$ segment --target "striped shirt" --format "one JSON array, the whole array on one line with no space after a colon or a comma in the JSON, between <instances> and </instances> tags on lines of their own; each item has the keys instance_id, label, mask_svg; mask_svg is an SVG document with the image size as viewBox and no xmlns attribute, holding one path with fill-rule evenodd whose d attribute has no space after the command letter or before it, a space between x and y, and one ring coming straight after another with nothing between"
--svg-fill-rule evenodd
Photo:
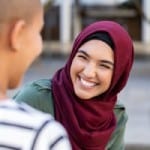
<instances>
[{"instance_id":1,"label":"striped shirt","mask_svg":"<svg viewBox=\"0 0 150 150\"><path fill-rule=\"evenodd\" d=\"M52 116L43 113L36 110L25 104L18 104L16 103L12 100L5 100L2 102L0 102L0 150L71 150L71 148L66 131L65 130L59 123L54 120Z\"/></svg>"}]
</instances>

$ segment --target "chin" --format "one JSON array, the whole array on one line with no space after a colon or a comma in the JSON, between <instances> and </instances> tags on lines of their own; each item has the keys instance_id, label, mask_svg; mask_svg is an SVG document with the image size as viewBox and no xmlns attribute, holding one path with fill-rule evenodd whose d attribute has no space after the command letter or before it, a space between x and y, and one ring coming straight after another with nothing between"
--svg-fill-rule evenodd
<instances>
[{"instance_id":1,"label":"chin","mask_svg":"<svg viewBox=\"0 0 150 150\"><path fill-rule=\"evenodd\" d=\"M14 89L20 86L22 80L20 79L21 80L17 79L19 80L12 80L14 81L9 84L9 89Z\"/></svg>"},{"instance_id":2,"label":"chin","mask_svg":"<svg viewBox=\"0 0 150 150\"><path fill-rule=\"evenodd\" d=\"M9 88L10 89L14 89L18 87L19 87L20 84L19 83L15 83L14 85L14 83L10 85Z\"/></svg>"},{"instance_id":3,"label":"chin","mask_svg":"<svg viewBox=\"0 0 150 150\"><path fill-rule=\"evenodd\" d=\"M76 94L77 96L78 97L83 100L89 100L92 96L90 94L90 96L82 94Z\"/></svg>"}]
</instances>

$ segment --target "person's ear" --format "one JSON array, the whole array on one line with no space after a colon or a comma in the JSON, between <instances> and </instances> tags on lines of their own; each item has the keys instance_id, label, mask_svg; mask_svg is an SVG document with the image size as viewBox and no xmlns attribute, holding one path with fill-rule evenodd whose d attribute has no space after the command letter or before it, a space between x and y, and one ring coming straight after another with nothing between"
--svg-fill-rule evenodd
<instances>
[{"instance_id":1,"label":"person's ear","mask_svg":"<svg viewBox=\"0 0 150 150\"><path fill-rule=\"evenodd\" d=\"M13 50L17 51L21 49L23 34L24 33L25 21L23 20L19 20L17 21L16 21L12 28L11 34L10 37L10 43Z\"/></svg>"}]
</instances>

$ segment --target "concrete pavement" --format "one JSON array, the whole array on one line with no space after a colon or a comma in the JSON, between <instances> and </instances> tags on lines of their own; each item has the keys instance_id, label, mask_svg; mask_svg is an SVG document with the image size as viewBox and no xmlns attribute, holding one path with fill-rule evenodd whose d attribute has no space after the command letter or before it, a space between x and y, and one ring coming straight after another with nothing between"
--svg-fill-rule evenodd
<instances>
[{"instance_id":1,"label":"concrete pavement","mask_svg":"<svg viewBox=\"0 0 150 150\"><path fill-rule=\"evenodd\" d=\"M128 113L129 119L127 124L127 128L126 132L125 141L128 146L132 150L150 150L150 58L146 58L148 59L137 60L135 61L131 75L129 79L129 81L126 87L122 93L120 94L120 98L125 105Z\"/></svg>"}]
</instances>

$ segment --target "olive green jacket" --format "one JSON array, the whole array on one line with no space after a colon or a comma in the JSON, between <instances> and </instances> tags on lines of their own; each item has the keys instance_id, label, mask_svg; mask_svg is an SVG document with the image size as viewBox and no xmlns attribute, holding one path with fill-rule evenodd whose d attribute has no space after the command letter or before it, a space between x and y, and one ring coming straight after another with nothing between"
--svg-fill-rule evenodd
<instances>
[{"instance_id":1,"label":"olive green jacket","mask_svg":"<svg viewBox=\"0 0 150 150\"><path fill-rule=\"evenodd\" d=\"M28 84L21 89L14 97L15 101L19 102L24 102L35 108L44 112L52 114L54 116L53 97L52 98L51 88L51 84L50 80L46 79L43 79L32 82L31 84ZM124 150L124 135L127 119L127 115L125 111L125 107L121 104L117 103L115 106L114 111L116 115L117 121L117 126L108 144L106 149L109 150Z\"/></svg>"}]
</instances>

